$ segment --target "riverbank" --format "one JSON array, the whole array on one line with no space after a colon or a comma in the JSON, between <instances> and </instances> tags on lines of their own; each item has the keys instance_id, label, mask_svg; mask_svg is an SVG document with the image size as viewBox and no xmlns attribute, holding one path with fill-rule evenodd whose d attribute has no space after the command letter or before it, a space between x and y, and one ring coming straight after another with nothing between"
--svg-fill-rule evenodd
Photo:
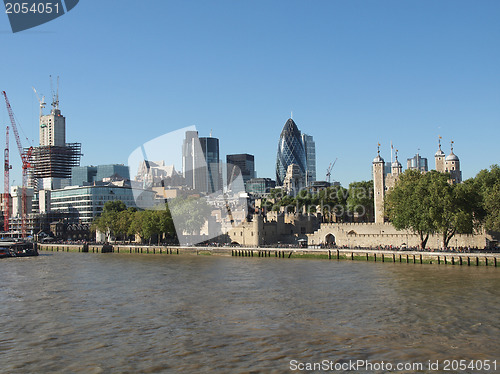
<instances>
[{"instance_id":1,"label":"riverbank","mask_svg":"<svg viewBox=\"0 0 500 374\"><path fill-rule=\"evenodd\" d=\"M306 259L310 258L317 259L382 262L395 263L402 263L425 264L479 266L490 266L497 267L500 262L500 253L465 253L443 252L397 251L361 249L342 249L272 248L196 247L161 246L105 245L61 244L38 244L39 251L60 252L109 253L163 255L195 255L249 257L258 257L290 259Z\"/></svg>"}]
</instances>

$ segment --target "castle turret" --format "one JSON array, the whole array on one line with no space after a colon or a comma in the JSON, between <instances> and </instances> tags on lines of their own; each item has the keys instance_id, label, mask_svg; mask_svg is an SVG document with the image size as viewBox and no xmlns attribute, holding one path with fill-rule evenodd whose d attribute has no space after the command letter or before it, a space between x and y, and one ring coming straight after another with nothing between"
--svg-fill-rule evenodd
<instances>
[{"instance_id":1,"label":"castle turret","mask_svg":"<svg viewBox=\"0 0 500 374\"><path fill-rule=\"evenodd\" d=\"M380 144L378 145L377 157L373 161L373 171L374 193L374 201L375 223L384 223L384 201L385 189L384 166L384 159L380 155Z\"/></svg>"},{"instance_id":2,"label":"castle turret","mask_svg":"<svg viewBox=\"0 0 500 374\"><path fill-rule=\"evenodd\" d=\"M436 171L441 172L445 172L445 153L442 151L441 146L441 135L439 138L438 145L439 143L439 148L435 155L435 167Z\"/></svg>"},{"instance_id":3,"label":"castle turret","mask_svg":"<svg viewBox=\"0 0 500 374\"><path fill-rule=\"evenodd\" d=\"M451 152L445 159L445 172L451 173L450 174L450 183L453 184L457 183L461 183L462 179L462 174L460 170L460 162L458 157L454 154L453 150L453 146L454 142L452 140L451 142Z\"/></svg>"},{"instance_id":4,"label":"castle turret","mask_svg":"<svg viewBox=\"0 0 500 374\"><path fill-rule=\"evenodd\" d=\"M402 165L398 160L398 150L396 150L395 155L395 161L392 163L391 168L391 173L393 177L397 178L402 172Z\"/></svg>"}]
</instances>

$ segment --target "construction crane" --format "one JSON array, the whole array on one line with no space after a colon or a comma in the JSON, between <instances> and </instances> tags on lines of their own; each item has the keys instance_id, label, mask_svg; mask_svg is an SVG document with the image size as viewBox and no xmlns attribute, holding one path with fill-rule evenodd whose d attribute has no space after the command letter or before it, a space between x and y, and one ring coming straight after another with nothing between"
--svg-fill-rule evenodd
<instances>
[{"instance_id":1,"label":"construction crane","mask_svg":"<svg viewBox=\"0 0 500 374\"><path fill-rule=\"evenodd\" d=\"M31 146L26 150L23 149L16 124L14 114L7 96L5 91L1 91L4 97L12 128L14 132L19 153L21 158L22 164L22 198L21 221L21 234L22 238L26 238L27 228L26 230L27 212L27 178L28 170L31 166L31 157L33 149Z\"/></svg>"},{"instance_id":2,"label":"construction crane","mask_svg":"<svg viewBox=\"0 0 500 374\"><path fill-rule=\"evenodd\" d=\"M40 109L39 117L42 117L43 113L43 109L44 109L46 104L45 100L45 96L42 96L41 100L40 98L35 88L35 87L32 86L34 92L36 96L38 101L39 101Z\"/></svg>"},{"instance_id":3,"label":"construction crane","mask_svg":"<svg viewBox=\"0 0 500 374\"><path fill-rule=\"evenodd\" d=\"M328 183L330 183L331 177L331 171L333 168L338 159L337 157L333 163L330 163L329 167L327 169L326 178Z\"/></svg>"},{"instance_id":4,"label":"construction crane","mask_svg":"<svg viewBox=\"0 0 500 374\"><path fill-rule=\"evenodd\" d=\"M4 206L3 210L4 218L4 232L9 232L10 206L10 195L9 170L12 168L10 164L9 157L9 125L6 128L6 147L4 151L4 191L3 200Z\"/></svg>"}]
</instances>

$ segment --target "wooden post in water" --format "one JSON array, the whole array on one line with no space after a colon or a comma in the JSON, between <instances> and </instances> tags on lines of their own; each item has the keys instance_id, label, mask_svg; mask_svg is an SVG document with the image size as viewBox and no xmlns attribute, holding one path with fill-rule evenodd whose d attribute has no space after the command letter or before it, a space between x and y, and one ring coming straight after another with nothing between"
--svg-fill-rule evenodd
<instances>
[{"instance_id":1,"label":"wooden post in water","mask_svg":"<svg viewBox=\"0 0 500 374\"><path fill-rule=\"evenodd\" d=\"M476 266L479 266L479 259L476 255Z\"/></svg>"},{"instance_id":2,"label":"wooden post in water","mask_svg":"<svg viewBox=\"0 0 500 374\"><path fill-rule=\"evenodd\" d=\"M453 256L451 257L452 263L452 265L455 265L455 261Z\"/></svg>"},{"instance_id":3,"label":"wooden post in water","mask_svg":"<svg viewBox=\"0 0 500 374\"><path fill-rule=\"evenodd\" d=\"M331 252L332 251L328 250L328 259L331 260Z\"/></svg>"},{"instance_id":4,"label":"wooden post in water","mask_svg":"<svg viewBox=\"0 0 500 374\"><path fill-rule=\"evenodd\" d=\"M354 260L353 253L352 251L351 254L351 260Z\"/></svg>"},{"instance_id":5,"label":"wooden post in water","mask_svg":"<svg viewBox=\"0 0 500 374\"><path fill-rule=\"evenodd\" d=\"M459 263L462 267L462 256L460 256L459 259Z\"/></svg>"},{"instance_id":6,"label":"wooden post in water","mask_svg":"<svg viewBox=\"0 0 500 374\"><path fill-rule=\"evenodd\" d=\"M382 255L382 262L385 262L385 258L383 252Z\"/></svg>"},{"instance_id":7,"label":"wooden post in water","mask_svg":"<svg viewBox=\"0 0 500 374\"><path fill-rule=\"evenodd\" d=\"M423 264L423 261L422 254L420 254L420 264Z\"/></svg>"},{"instance_id":8,"label":"wooden post in water","mask_svg":"<svg viewBox=\"0 0 500 374\"><path fill-rule=\"evenodd\" d=\"M377 257L375 252L374 254L374 262L378 261L377 260Z\"/></svg>"},{"instance_id":9,"label":"wooden post in water","mask_svg":"<svg viewBox=\"0 0 500 374\"><path fill-rule=\"evenodd\" d=\"M488 259L489 258L485 257L485 266L488 266Z\"/></svg>"},{"instance_id":10,"label":"wooden post in water","mask_svg":"<svg viewBox=\"0 0 500 374\"><path fill-rule=\"evenodd\" d=\"M395 255L394 253L393 255L393 263L395 263L396 262Z\"/></svg>"},{"instance_id":11,"label":"wooden post in water","mask_svg":"<svg viewBox=\"0 0 500 374\"><path fill-rule=\"evenodd\" d=\"M336 252L337 260L341 259L340 258L339 250L337 248Z\"/></svg>"},{"instance_id":12,"label":"wooden post in water","mask_svg":"<svg viewBox=\"0 0 500 374\"><path fill-rule=\"evenodd\" d=\"M366 255L366 261L369 261L369 256L367 252Z\"/></svg>"},{"instance_id":13,"label":"wooden post in water","mask_svg":"<svg viewBox=\"0 0 500 374\"><path fill-rule=\"evenodd\" d=\"M494 267L497 267L497 259L498 258L494 257Z\"/></svg>"}]
</instances>

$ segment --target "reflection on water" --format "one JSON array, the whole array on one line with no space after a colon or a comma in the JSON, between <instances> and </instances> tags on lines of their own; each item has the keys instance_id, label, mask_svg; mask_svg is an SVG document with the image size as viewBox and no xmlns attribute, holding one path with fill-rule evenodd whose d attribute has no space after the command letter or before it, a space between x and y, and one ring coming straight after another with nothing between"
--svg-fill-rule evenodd
<instances>
[{"instance_id":1,"label":"reflection on water","mask_svg":"<svg viewBox=\"0 0 500 374\"><path fill-rule=\"evenodd\" d=\"M500 270L496 268L372 263L341 261L246 258L225 258L202 256L102 255L74 253L50 253L34 258L5 259L0 261L0 325L1 373L35 373L166 372L288 372L290 360L306 361L365 359L374 361L411 362L451 359L500 359Z\"/></svg>"}]
</instances>

